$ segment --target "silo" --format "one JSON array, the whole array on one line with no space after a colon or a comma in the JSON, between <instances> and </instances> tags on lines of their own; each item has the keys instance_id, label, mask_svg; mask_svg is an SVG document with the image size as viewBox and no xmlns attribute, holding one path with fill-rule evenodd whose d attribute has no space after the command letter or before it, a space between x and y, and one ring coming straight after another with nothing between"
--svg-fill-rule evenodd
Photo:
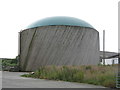
<instances>
[{"instance_id":1,"label":"silo","mask_svg":"<svg viewBox=\"0 0 120 90\"><path fill-rule=\"evenodd\" d=\"M41 66L52 65L96 65L99 63L99 35L98 31L91 26L91 25L84 21L76 18L70 17L51 17L40 20L34 23L27 27L27 29L21 31L20 34L20 67L21 71L33 71L37 69Z\"/></svg>"}]
</instances>

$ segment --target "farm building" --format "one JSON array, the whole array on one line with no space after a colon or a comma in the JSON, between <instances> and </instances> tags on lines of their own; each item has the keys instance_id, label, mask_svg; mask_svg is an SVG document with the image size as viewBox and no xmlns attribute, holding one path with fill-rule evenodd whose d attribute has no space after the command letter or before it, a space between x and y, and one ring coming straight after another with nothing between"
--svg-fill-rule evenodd
<instances>
[{"instance_id":1,"label":"farm building","mask_svg":"<svg viewBox=\"0 0 120 90\"><path fill-rule=\"evenodd\" d=\"M70 17L65 17L62 16L58 17L51 17L40 20L34 23L27 27L27 29L21 31L20 34L20 45L19 49L20 61L20 67L21 71L33 71L37 69L41 66L52 65L96 65L98 64L100 60L99 49L99 32L92 26L86 22L82 20L76 18Z\"/></svg>"}]
</instances>

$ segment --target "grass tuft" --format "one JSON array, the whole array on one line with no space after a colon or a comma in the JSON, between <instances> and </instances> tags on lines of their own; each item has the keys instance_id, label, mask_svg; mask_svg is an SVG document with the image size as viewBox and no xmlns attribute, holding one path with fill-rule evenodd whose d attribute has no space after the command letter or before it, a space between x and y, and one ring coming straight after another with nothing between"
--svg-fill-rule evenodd
<instances>
[{"instance_id":1,"label":"grass tuft","mask_svg":"<svg viewBox=\"0 0 120 90\"><path fill-rule=\"evenodd\" d=\"M116 73L115 73L117 70L117 65L110 65L112 66L108 65L104 66L100 65L96 66L87 66L83 65L85 66L50 66L40 67L37 71L36 70L34 74L25 74L21 76L26 77L30 77L34 78L47 79L67 81L74 82L85 83L97 85L101 85L106 87L110 87L114 88L115 87Z\"/></svg>"}]
</instances>

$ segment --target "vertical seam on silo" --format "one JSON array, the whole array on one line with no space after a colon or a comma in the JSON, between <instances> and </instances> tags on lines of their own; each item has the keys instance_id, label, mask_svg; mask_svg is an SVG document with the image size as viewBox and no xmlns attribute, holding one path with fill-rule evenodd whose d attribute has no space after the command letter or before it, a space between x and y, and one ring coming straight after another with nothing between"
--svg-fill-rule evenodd
<instances>
[{"instance_id":1,"label":"vertical seam on silo","mask_svg":"<svg viewBox=\"0 0 120 90\"><path fill-rule=\"evenodd\" d=\"M30 51L29 53L33 40L36 33L37 28L36 28L32 37L28 50L27 54L23 68L24 69L26 69L27 65L28 58Z\"/></svg>"}]
</instances>

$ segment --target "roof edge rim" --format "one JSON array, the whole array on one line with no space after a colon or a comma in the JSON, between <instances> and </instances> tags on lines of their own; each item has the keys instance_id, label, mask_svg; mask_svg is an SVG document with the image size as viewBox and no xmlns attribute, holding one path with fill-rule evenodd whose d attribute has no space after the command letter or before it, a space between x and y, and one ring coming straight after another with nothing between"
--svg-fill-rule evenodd
<instances>
[{"instance_id":1,"label":"roof edge rim","mask_svg":"<svg viewBox=\"0 0 120 90\"><path fill-rule=\"evenodd\" d=\"M88 28L93 29L97 31L95 28L89 27L79 26L75 25L77 26L73 25L47 25L43 26L39 26L30 28L26 28L20 31L20 32L24 32L22 31L33 29L41 27L52 26L66 26L77 27Z\"/></svg>"}]
</instances>

